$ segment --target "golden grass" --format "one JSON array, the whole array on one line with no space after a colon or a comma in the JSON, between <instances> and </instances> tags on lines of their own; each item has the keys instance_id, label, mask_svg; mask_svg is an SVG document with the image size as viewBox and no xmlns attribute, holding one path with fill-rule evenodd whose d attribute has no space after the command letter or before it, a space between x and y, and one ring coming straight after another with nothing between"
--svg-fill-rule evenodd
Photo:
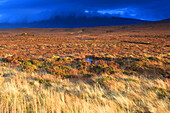
<instances>
[{"instance_id":1,"label":"golden grass","mask_svg":"<svg viewBox=\"0 0 170 113\"><path fill-rule=\"evenodd\" d=\"M169 101L170 97L169 92L169 79L155 79L153 80L142 77L129 76L120 74L110 75L105 75L98 77L93 77L88 80L71 79L67 79L53 78L49 86L45 82L41 83L37 80L47 78L47 75L41 76L36 75L38 74L32 74L21 72L7 68L0 68L2 75L7 72L9 73L13 73L13 75L6 77L0 77L1 84L0 89L0 113L33 113L31 112L39 113L99 113L119 113L144 112L165 113L169 113ZM49 76L53 75L48 75Z\"/></svg>"}]
</instances>

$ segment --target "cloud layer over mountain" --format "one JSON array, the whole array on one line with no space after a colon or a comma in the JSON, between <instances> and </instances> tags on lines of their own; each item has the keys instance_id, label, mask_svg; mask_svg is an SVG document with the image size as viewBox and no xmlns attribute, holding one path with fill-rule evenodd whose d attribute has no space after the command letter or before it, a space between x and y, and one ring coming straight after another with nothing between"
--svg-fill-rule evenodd
<instances>
[{"instance_id":1,"label":"cloud layer over mountain","mask_svg":"<svg viewBox=\"0 0 170 113\"><path fill-rule=\"evenodd\" d=\"M10 23L19 22L30 22L43 20L51 18L57 15L64 16L74 13L81 15L85 14L88 15L94 15L98 14L103 15L109 15L123 17L139 19L148 20L159 20L163 19L170 18L170 0L0 0L0 23L7 22L12 22Z\"/></svg>"}]
</instances>

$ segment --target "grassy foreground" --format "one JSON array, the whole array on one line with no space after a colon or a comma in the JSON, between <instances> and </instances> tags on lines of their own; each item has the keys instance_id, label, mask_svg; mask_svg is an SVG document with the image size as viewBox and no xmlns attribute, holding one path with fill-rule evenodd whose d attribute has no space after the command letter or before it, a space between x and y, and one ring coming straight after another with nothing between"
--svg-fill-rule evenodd
<instances>
[{"instance_id":1,"label":"grassy foreground","mask_svg":"<svg viewBox=\"0 0 170 113\"><path fill-rule=\"evenodd\" d=\"M131 76L115 73L117 74L109 75L96 76L88 78L73 78L71 79L53 78L53 75L44 74L42 77L34 73L33 74L29 73L21 72L11 68L5 67L0 67L0 71L1 75L0 80L0 113L31 113L29 112L45 113L49 112L56 113L110 113L114 113L135 112L139 113L143 112L168 113L170 108L169 99L170 99L169 90L170 88L169 79L165 78L160 78L152 79L142 76L139 77L135 76Z\"/></svg>"}]
</instances>

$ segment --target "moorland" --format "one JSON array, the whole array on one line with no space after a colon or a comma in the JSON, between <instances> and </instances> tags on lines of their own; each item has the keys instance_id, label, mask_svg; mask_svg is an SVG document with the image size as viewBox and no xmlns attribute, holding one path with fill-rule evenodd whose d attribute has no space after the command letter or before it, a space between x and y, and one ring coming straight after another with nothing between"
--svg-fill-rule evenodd
<instances>
[{"instance_id":1,"label":"moorland","mask_svg":"<svg viewBox=\"0 0 170 113\"><path fill-rule=\"evenodd\" d=\"M0 56L1 60L0 73L0 85L0 108L1 112L73 112L83 112L87 113L98 112L104 113L117 112L155 112L159 113L164 112L169 112L169 107L170 92L169 88L170 68L170 19L161 21L137 24L132 25L114 26L79 28L31 28L1 29L0 32Z\"/></svg>"}]
</instances>

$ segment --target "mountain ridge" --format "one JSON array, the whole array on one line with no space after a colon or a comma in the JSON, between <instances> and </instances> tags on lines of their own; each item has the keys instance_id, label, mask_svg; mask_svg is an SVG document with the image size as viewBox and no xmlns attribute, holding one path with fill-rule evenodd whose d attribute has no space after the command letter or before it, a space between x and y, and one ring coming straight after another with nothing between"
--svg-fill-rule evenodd
<instances>
[{"instance_id":1,"label":"mountain ridge","mask_svg":"<svg viewBox=\"0 0 170 113\"><path fill-rule=\"evenodd\" d=\"M123 25L127 25L140 23L149 22L147 21L141 20L129 18L113 17L90 17L82 16L78 17L70 16L64 18L62 17L56 16L56 17L49 19L41 21L29 23L0 23L0 29L17 28L21 28L25 27L30 28L72 28L89 27L107 26Z\"/></svg>"}]
</instances>

